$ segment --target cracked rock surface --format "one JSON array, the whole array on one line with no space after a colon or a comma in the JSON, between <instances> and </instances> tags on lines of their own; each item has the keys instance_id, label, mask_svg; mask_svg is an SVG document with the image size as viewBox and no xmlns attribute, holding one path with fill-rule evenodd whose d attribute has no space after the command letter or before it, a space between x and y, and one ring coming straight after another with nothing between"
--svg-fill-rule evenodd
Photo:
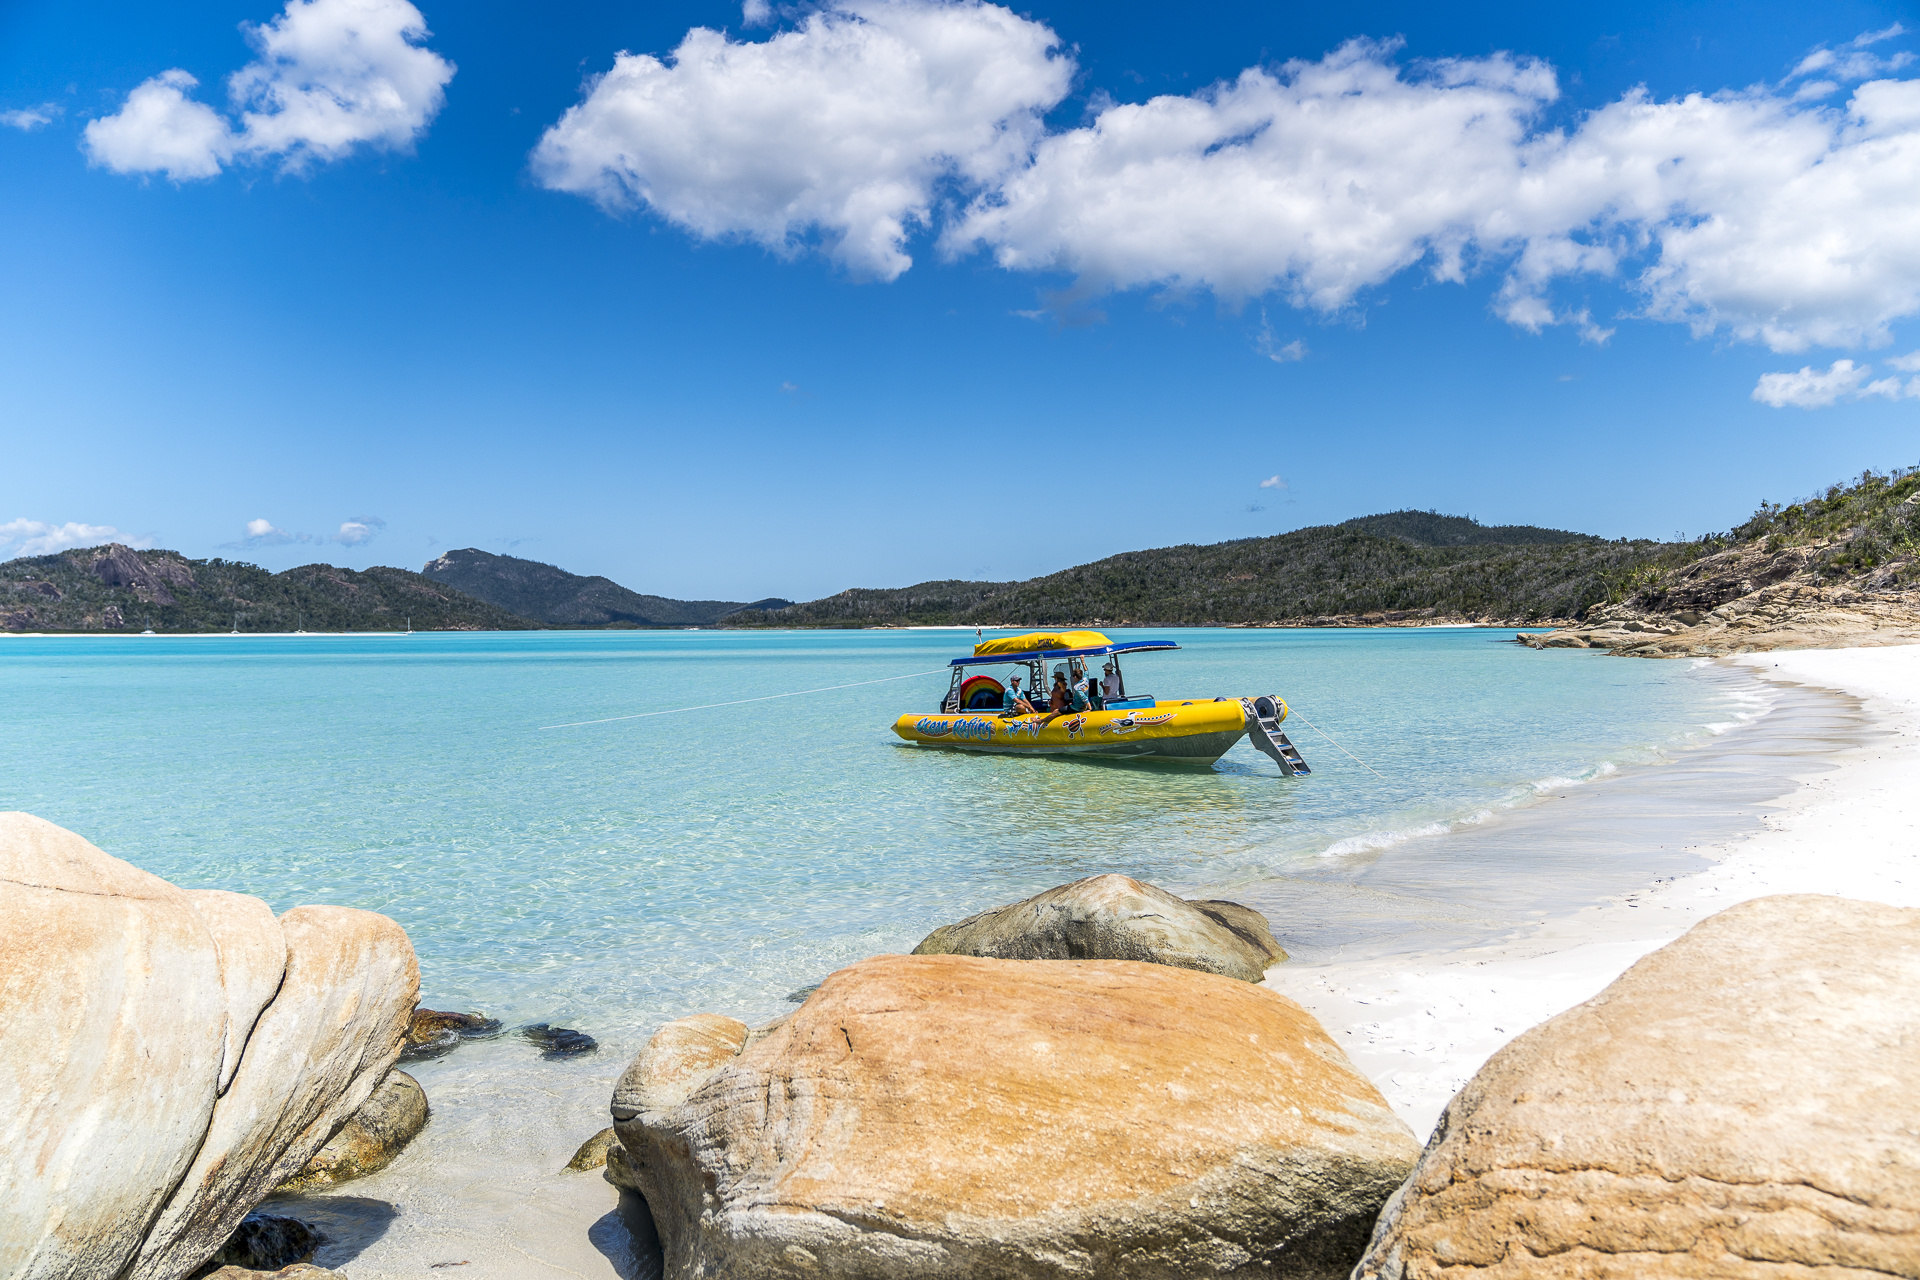
<instances>
[{"instance_id":1,"label":"cracked rock surface","mask_svg":"<svg viewBox=\"0 0 1920 1280\"><path fill-rule=\"evenodd\" d=\"M1755 900L1712 917L1640 962L1594 999L1535 1027L1496 1054L1450 1104L1412 1177L1386 1210L1355 1280L1665 1277L1920 1277L1920 911L1825 896L1785 895Z\"/></svg>"},{"instance_id":2,"label":"cracked rock surface","mask_svg":"<svg viewBox=\"0 0 1920 1280\"><path fill-rule=\"evenodd\" d=\"M1418 1144L1307 1011L1274 991L1212 974L1130 961L1005 960L934 954L875 957L832 974L794 1014L754 1031L730 1018L702 1014L663 1026L627 1069L612 1098L619 1145L609 1153L608 1179L645 1195L663 1243L667 1278L833 1276L840 1280L1063 1277L1346 1277L1383 1203L1412 1166Z\"/></svg>"},{"instance_id":3,"label":"cracked rock surface","mask_svg":"<svg viewBox=\"0 0 1920 1280\"><path fill-rule=\"evenodd\" d=\"M178 1280L202 1266L271 1190L302 1165L365 1101L397 1057L418 986L418 964L402 929L383 915L337 907L299 906L276 918L261 900L220 890L185 891L103 852L77 835L25 813L4 813L0 818L0 997L9 1024L0 1052L0 1275L15 1280Z\"/></svg>"}]
</instances>

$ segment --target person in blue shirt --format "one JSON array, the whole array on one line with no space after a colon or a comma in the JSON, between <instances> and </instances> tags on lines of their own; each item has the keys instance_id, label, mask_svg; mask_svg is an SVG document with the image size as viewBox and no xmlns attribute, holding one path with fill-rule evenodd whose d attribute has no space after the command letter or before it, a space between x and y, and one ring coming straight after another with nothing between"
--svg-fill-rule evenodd
<instances>
[{"instance_id":1,"label":"person in blue shirt","mask_svg":"<svg viewBox=\"0 0 1920 1280\"><path fill-rule=\"evenodd\" d=\"M1080 680L1073 684L1074 697L1073 706L1075 711L1102 710L1103 702L1099 683L1090 670L1082 671Z\"/></svg>"},{"instance_id":2,"label":"person in blue shirt","mask_svg":"<svg viewBox=\"0 0 1920 1280\"><path fill-rule=\"evenodd\" d=\"M1035 709L1021 694L1019 686L1021 678L1017 675L1011 676L1004 696L1002 717L1033 714Z\"/></svg>"}]
</instances>

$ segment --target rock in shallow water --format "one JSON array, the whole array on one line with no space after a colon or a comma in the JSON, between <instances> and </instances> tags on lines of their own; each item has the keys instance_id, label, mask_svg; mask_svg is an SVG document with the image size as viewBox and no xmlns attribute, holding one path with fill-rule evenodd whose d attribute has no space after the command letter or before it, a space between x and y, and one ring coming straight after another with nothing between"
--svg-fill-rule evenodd
<instances>
[{"instance_id":1,"label":"rock in shallow water","mask_svg":"<svg viewBox=\"0 0 1920 1280\"><path fill-rule=\"evenodd\" d=\"M417 966L403 932L386 917L339 908L300 907L275 920L264 902L218 891L188 893L106 854L77 836L27 814L0 814L0 999L10 1023L0 1051L0 1189L0 1274L12 1280L60 1280L112 1276L135 1280L177 1280L213 1254L274 1185L304 1162L343 1118L358 1108L394 1059L417 991Z\"/></svg>"},{"instance_id":2,"label":"rock in shallow water","mask_svg":"<svg viewBox=\"0 0 1920 1280\"><path fill-rule=\"evenodd\" d=\"M487 1018L484 1014L439 1011L421 1008L414 1010L409 1021L406 1044L401 1055L402 1061L419 1061L440 1057L458 1047L464 1039L487 1038L499 1034L502 1025L498 1019Z\"/></svg>"},{"instance_id":3,"label":"rock in shallow water","mask_svg":"<svg viewBox=\"0 0 1920 1280\"><path fill-rule=\"evenodd\" d=\"M576 1056L597 1050L597 1041L585 1033L572 1029L541 1024L533 1024L521 1029L525 1038L543 1047L542 1058L555 1059Z\"/></svg>"},{"instance_id":4,"label":"rock in shallow water","mask_svg":"<svg viewBox=\"0 0 1920 1280\"><path fill-rule=\"evenodd\" d=\"M1823 896L1762 898L1718 914L1636 965L1597 997L1531 1030L1496 1054L1450 1104L1414 1175L1389 1207L1356 1278L1676 1277L1920 1276L1920 912Z\"/></svg>"},{"instance_id":5,"label":"rock in shallow water","mask_svg":"<svg viewBox=\"0 0 1920 1280\"><path fill-rule=\"evenodd\" d=\"M1188 902L1158 888L1116 873L1084 878L1049 890L1016 904L987 911L935 930L914 949L916 955L955 954L1007 959L1105 959L1134 960L1208 972L1252 982L1261 982L1266 968L1287 958L1260 913L1235 903L1203 901Z\"/></svg>"},{"instance_id":6,"label":"rock in shallow water","mask_svg":"<svg viewBox=\"0 0 1920 1280\"><path fill-rule=\"evenodd\" d=\"M431 1113L425 1092L413 1077L397 1069L390 1072L367 1101L280 1190L299 1193L342 1183L384 1169L425 1126Z\"/></svg>"},{"instance_id":7,"label":"rock in shallow water","mask_svg":"<svg viewBox=\"0 0 1920 1280\"><path fill-rule=\"evenodd\" d=\"M837 972L795 1013L754 1033L735 1020L705 1014L664 1026L623 1075L612 1102L620 1144L608 1153L608 1179L644 1194L662 1238L668 1277L824 1275L895 1280L935 1277L1345 1277L1380 1209L1418 1155L1413 1137L1306 1011L1271 990L1211 975L1134 962L1013 962L955 956L885 956Z\"/></svg>"},{"instance_id":8,"label":"rock in shallow water","mask_svg":"<svg viewBox=\"0 0 1920 1280\"><path fill-rule=\"evenodd\" d=\"M566 1166L569 1171L588 1171L606 1166L609 1150L618 1140L614 1129L609 1126L595 1134L580 1145Z\"/></svg>"}]
</instances>

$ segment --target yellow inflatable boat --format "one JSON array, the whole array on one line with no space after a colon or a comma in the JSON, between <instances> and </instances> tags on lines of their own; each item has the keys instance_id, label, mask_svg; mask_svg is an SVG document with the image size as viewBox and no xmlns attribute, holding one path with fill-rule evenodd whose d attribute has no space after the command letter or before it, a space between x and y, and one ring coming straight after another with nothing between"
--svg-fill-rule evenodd
<instances>
[{"instance_id":1,"label":"yellow inflatable boat","mask_svg":"<svg viewBox=\"0 0 1920 1280\"><path fill-rule=\"evenodd\" d=\"M900 715L893 728L898 737L919 746L993 752L1168 758L1210 764L1244 737L1277 762L1285 776L1309 773L1308 766L1280 728L1289 711L1278 696L1161 699L1127 692L1121 656L1178 650L1177 643L1161 640L1114 642L1096 630L1035 632L977 643L971 656L952 660L950 686L936 713ZM1070 709L1049 712L1049 696L1054 686L1063 685ZM1024 708L1016 698L1032 697Z\"/></svg>"}]
</instances>

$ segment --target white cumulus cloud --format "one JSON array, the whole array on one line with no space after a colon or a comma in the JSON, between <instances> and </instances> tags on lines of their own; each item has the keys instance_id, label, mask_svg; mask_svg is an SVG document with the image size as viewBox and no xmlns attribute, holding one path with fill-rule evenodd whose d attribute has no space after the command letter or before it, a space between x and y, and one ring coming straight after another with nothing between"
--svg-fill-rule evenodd
<instances>
[{"instance_id":1,"label":"white cumulus cloud","mask_svg":"<svg viewBox=\"0 0 1920 1280\"><path fill-rule=\"evenodd\" d=\"M1446 282L1497 272L1496 312L1523 329L1567 324L1595 343L1614 332L1572 293L1593 279L1625 286L1630 314L1791 351L1885 345L1896 322L1920 312L1920 79L1898 78L1913 56L1886 43L1911 34L1898 24L1807 55L1781 83L1661 99L1641 89L1571 119L1557 118L1558 77L1545 62L1513 54L1406 62L1394 44L1355 39L1321 58L1253 68L1197 93L1129 103L1100 99L1085 124L1046 133L1039 117L1063 99L1074 67L1051 29L980 0L841 0L758 42L695 28L668 59L626 53L545 136L532 161L548 186L589 195L611 209L643 204L700 237L740 236L788 253L815 236L855 271L890 280L908 268L910 233L934 222L947 255L985 250L1005 269L1077 276L1063 295L1084 300L1106 289L1207 290L1232 304L1274 293L1303 308L1335 313L1408 270Z\"/></svg>"},{"instance_id":2,"label":"white cumulus cloud","mask_svg":"<svg viewBox=\"0 0 1920 1280\"><path fill-rule=\"evenodd\" d=\"M0 524L0 553L23 557L50 555L74 547L85 547L116 541L139 549L151 545L151 539L132 537L112 526L70 522L55 524L22 518Z\"/></svg>"},{"instance_id":3,"label":"white cumulus cloud","mask_svg":"<svg viewBox=\"0 0 1920 1280\"><path fill-rule=\"evenodd\" d=\"M355 516L341 524L337 533L332 540L345 546L358 546L370 540L386 527L386 522L378 516Z\"/></svg>"},{"instance_id":4,"label":"white cumulus cloud","mask_svg":"<svg viewBox=\"0 0 1920 1280\"><path fill-rule=\"evenodd\" d=\"M1553 302L1554 282L1578 275L1622 278L1643 297L1643 314L1788 350L1885 342L1891 322L1920 310L1920 81L1879 80L1860 86L1843 109L1807 105L1768 89L1659 101L1638 90L1561 130L1544 130L1540 118L1558 91L1546 65L1501 56L1400 66L1387 45L1354 41L1319 61L1254 71L1198 95L1110 106L1086 126L1047 137L1030 167L979 199L945 238L952 249L983 245L1007 268L1060 270L1115 287L1206 288L1232 301L1278 290L1299 305L1331 312L1417 263L1432 279L1460 281L1477 264L1498 260L1508 268L1495 307L1521 328L1571 323L1593 342L1609 337L1586 309Z\"/></svg>"},{"instance_id":5,"label":"white cumulus cloud","mask_svg":"<svg viewBox=\"0 0 1920 1280\"><path fill-rule=\"evenodd\" d=\"M786 253L817 233L833 256L859 274L893 280L912 264L903 247L911 227L927 223L942 179L988 185L1022 165L1042 130L1039 115L1065 98L1074 68L1047 27L977 0L854 0L811 13L796 27L761 41L736 41L721 32L695 27L666 60L624 52L543 138L533 156L533 170L549 188L589 195L611 210L640 203L702 238L742 237Z\"/></svg>"},{"instance_id":6,"label":"white cumulus cloud","mask_svg":"<svg viewBox=\"0 0 1920 1280\"><path fill-rule=\"evenodd\" d=\"M1391 46L1356 40L1315 63L1289 62L1275 72L1257 68L1199 94L1107 106L1087 125L1042 141L1030 166L978 200L945 240L953 251L985 244L1003 268L1064 270L1103 285L1206 288L1235 301L1278 289L1297 304L1331 310L1432 254L1436 275L1457 279L1483 213L1518 184L1529 120L1558 94L1552 71L1540 63L1500 57L1440 63L1412 77L1390 61Z\"/></svg>"},{"instance_id":7,"label":"white cumulus cloud","mask_svg":"<svg viewBox=\"0 0 1920 1280\"><path fill-rule=\"evenodd\" d=\"M1283 490L1289 487L1287 483L1282 476L1276 474L1259 482L1258 487L1264 489L1278 489Z\"/></svg>"},{"instance_id":8,"label":"white cumulus cloud","mask_svg":"<svg viewBox=\"0 0 1920 1280\"><path fill-rule=\"evenodd\" d=\"M162 172L175 181L216 176L234 152L237 141L226 121L212 109L186 95L199 82L184 70L172 69L147 80L133 90L118 113L89 122L84 131L86 149L92 162L120 172Z\"/></svg>"},{"instance_id":9,"label":"white cumulus cloud","mask_svg":"<svg viewBox=\"0 0 1920 1280\"><path fill-rule=\"evenodd\" d=\"M240 541L221 545L230 548L249 548L315 542L314 536L306 533L291 532L276 526L267 518L256 518L246 523L244 536Z\"/></svg>"},{"instance_id":10,"label":"white cumulus cloud","mask_svg":"<svg viewBox=\"0 0 1920 1280\"><path fill-rule=\"evenodd\" d=\"M288 0L283 12L269 23L243 29L259 57L228 78L228 95L239 125L188 95L198 81L182 69L167 70L136 86L119 112L88 123L83 144L92 162L122 173L163 172L174 181L212 177L234 159L262 160L279 156L286 171L300 172L314 162L340 159L362 143L399 150L410 146L441 108L454 65L419 44L429 35L421 12L405 0Z\"/></svg>"},{"instance_id":11,"label":"white cumulus cloud","mask_svg":"<svg viewBox=\"0 0 1920 1280\"><path fill-rule=\"evenodd\" d=\"M1751 395L1753 400L1775 407L1822 408L1843 400L1920 398L1920 377L1902 383L1898 377L1886 377L1870 381L1871 365L1858 365L1850 359L1839 359L1822 371L1806 365L1796 372L1774 372L1761 375ZM1888 361L1897 368L1910 368L1920 364L1912 355Z\"/></svg>"}]
</instances>

